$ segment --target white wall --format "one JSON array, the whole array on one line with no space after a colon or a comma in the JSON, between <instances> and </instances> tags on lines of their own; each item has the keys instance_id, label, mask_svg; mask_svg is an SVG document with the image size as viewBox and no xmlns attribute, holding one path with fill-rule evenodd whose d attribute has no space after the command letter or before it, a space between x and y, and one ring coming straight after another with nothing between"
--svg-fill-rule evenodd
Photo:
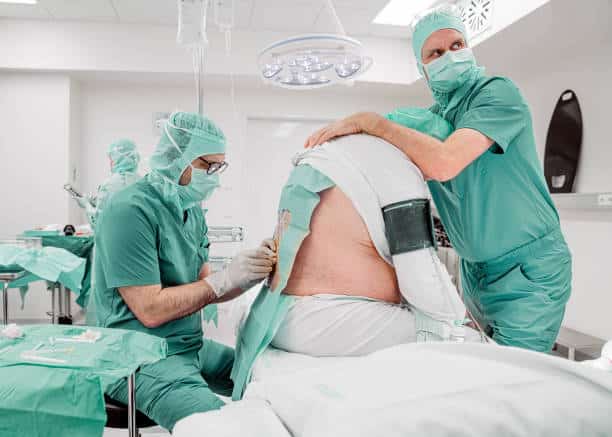
<instances>
[{"instance_id":1,"label":"white wall","mask_svg":"<svg viewBox=\"0 0 612 437\"><path fill-rule=\"evenodd\" d=\"M266 171L266 156L261 156L259 162L246 163L243 158L245 149L252 144L246 136L247 118L291 119L302 118L319 120L339 118L357 110L390 111L398 103L393 96L378 96L361 92L360 84L349 91L339 94L331 90L304 93L265 87L257 88L237 89L235 112L231 101L229 88L206 91L205 102L205 111L224 131L228 140L228 151L227 158L231 166L222 176L223 189L211 198L209 222L220 224L238 220L247 212L240 208L244 194L241 188L246 181L242 181L243 165L261 166L261 171ZM144 155L150 156L159 138L154 134L152 124L153 112L171 111L175 109L189 110L194 107L192 87L169 87L102 82L90 82L81 84L81 102L82 156L80 167L83 191L92 191L108 174L108 164L105 152L108 144L119 137L134 138ZM303 143L287 144L288 148L298 150Z\"/></svg>"},{"instance_id":2,"label":"white wall","mask_svg":"<svg viewBox=\"0 0 612 437\"><path fill-rule=\"evenodd\" d=\"M81 132L80 113L81 109L80 96L80 83L71 78L69 92L69 105L70 109L69 116L69 156L68 175L67 182L76 187L81 186L81 176L79 170L79 166L81 154ZM73 201L69 203L69 222L73 224L81 222L80 210Z\"/></svg>"},{"instance_id":3,"label":"white wall","mask_svg":"<svg viewBox=\"0 0 612 437\"><path fill-rule=\"evenodd\" d=\"M569 58L552 65L548 71L532 71L531 77L522 77L517 81L531 106L539 154L543 157L548 127L557 99L564 90L571 89L577 93L582 113L584 130L581 161L579 166L575 188L577 192L591 192L612 191L612 140L610 136L610 112L607 108L612 100L612 87L609 82L612 77L612 44L609 40L581 48ZM609 251L612 246L612 212L600 213L560 210L562 227L573 255L574 282L572 296L567 309L564 325L603 338L612 339L612 284L608 279L611 264Z\"/></svg>"},{"instance_id":4,"label":"white wall","mask_svg":"<svg viewBox=\"0 0 612 437\"><path fill-rule=\"evenodd\" d=\"M16 74L2 73L0 77L0 118L2 126L0 130L0 181L2 204L2 213L0 217L0 238L12 237L37 225L53 223L64 224L68 219L68 199L62 187L68 179L69 149L69 100L70 80L66 76L46 74ZM33 317L42 316L43 312L49 309L50 301L40 282L32 287L25 312L20 311L19 292L10 292L10 315L17 317Z\"/></svg>"}]
</instances>

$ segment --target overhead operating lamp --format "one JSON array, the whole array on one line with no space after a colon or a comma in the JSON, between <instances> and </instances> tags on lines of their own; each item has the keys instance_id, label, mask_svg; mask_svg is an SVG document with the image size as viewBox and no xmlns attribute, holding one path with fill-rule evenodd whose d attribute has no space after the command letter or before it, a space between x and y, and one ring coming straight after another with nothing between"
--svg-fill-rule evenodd
<instances>
[{"instance_id":1,"label":"overhead operating lamp","mask_svg":"<svg viewBox=\"0 0 612 437\"><path fill-rule=\"evenodd\" d=\"M356 78L368 70L372 63L372 58L366 55L362 44L357 40L347 36L331 0L327 0L325 7L332 17L336 28L334 33L315 33L295 36L274 43L263 49L258 58L258 67L263 81L280 87L292 89L307 89L318 88L338 83L350 84Z\"/></svg>"}]
</instances>

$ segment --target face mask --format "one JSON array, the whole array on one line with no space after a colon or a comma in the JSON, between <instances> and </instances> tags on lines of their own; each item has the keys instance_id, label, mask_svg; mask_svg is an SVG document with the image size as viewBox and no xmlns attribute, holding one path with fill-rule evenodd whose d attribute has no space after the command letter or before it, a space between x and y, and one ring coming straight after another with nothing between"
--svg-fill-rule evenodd
<instances>
[{"instance_id":1,"label":"face mask","mask_svg":"<svg viewBox=\"0 0 612 437\"><path fill-rule=\"evenodd\" d=\"M208 175L205 170L197 169L192 166L191 182L185 186L180 186L179 195L183 208L186 209L196 204L206 201L220 184L218 174Z\"/></svg>"},{"instance_id":2,"label":"face mask","mask_svg":"<svg viewBox=\"0 0 612 437\"><path fill-rule=\"evenodd\" d=\"M435 91L446 93L454 91L466 82L469 78L472 72L477 66L474 56L470 47L465 49L454 51L448 51L441 57L424 66L428 79L430 88Z\"/></svg>"}]
</instances>

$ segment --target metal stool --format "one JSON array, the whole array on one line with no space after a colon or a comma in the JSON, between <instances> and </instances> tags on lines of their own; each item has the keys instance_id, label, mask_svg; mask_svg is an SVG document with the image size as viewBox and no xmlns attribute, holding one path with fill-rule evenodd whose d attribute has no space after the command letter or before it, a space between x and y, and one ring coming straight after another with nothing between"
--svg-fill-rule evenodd
<instances>
[{"instance_id":1,"label":"metal stool","mask_svg":"<svg viewBox=\"0 0 612 437\"><path fill-rule=\"evenodd\" d=\"M51 292L51 297L52 307L51 311L46 313L52 318L52 324L72 325L72 320L71 310L70 291L64 287L58 282L52 283L48 281L48 288ZM57 293L58 312L56 315L56 295Z\"/></svg>"},{"instance_id":2,"label":"metal stool","mask_svg":"<svg viewBox=\"0 0 612 437\"><path fill-rule=\"evenodd\" d=\"M113 400L106 395L104 396L105 402L105 406L107 417L106 427L117 429L128 429L128 409L125 405ZM136 413L136 436L140 435L138 431L139 429L157 426L157 424L138 410Z\"/></svg>"},{"instance_id":3,"label":"metal stool","mask_svg":"<svg viewBox=\"0 0 612 437\"><path fill-rule=\"evenodd\" d=\"M129 437L140 437L138 429L157 426L155 422L142 413L136 410L135 405L135 376L133 373L128 379L128 406L116 401L105 395L104 396L107 418L106 427L118 429L128 429L128 433Z\"/></svg>"}]
</instances>

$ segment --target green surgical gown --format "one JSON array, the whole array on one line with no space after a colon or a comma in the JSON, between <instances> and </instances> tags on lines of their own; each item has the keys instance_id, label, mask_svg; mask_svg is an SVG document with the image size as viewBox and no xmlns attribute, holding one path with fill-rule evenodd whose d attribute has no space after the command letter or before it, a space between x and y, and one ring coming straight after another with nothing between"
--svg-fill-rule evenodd
<instances>
[{"instance_id":1,"label":"green surgical gown","mask_svg":"<svg viewBox=\"0 0 612 437\"><path fill-rule=\"evenodd\" d=\"M446 119L455 130L465 128L476 130L494 141L493 145L452 180L444 182L429 181L428 185L443 223L455 248L462 259L463 283L467 306L472 312L480 315L481 321L491 329L493 337L499 343L543 351L550 350L558 332L571 286L571 256L560 230L559 217L547 188L541 165L537 156L531 116L528 106L518 89L509 79L498 77L481 77L460 99L456 99L443 111L435 105L431 110ZM509 256L510 252L521 256Z\"/></svg>"},{"instance_id":2,"label":"green surgical gown","mask_svg":"<svg viewBox=\"0 0 612 437\"><path fill-rule=\"evenodd\" d=\"M135 317L117 291L117 287L139 286L161 284L164 288L196 282L201 268L208 258L207 226L200 206L189 208L181 218L165 205L155 189L145 180L141 180L115 195L110 201L100 218L99 228L96 233L96 295L97 319L100 326L113 328L132 329L165 338L168 344L168 355L199 349L202 345L201 314L196 313L155 328L147 328Z\"/></svg>"},{"instance_id":3,"label":"green surgical gown","mask_svg":"<svg viewBox=\"0 0 612 437\"><path fill-rule=\"evenodd\" d=\"M97 321L100 326L135 330L165 338L168 345L168 358L142 367L136 376L136 404L138 409L162 426L170 430L178 420L191 414L219 408L224 404L211 390L210 385L228 395L232 388L230 376L234 358L234 350L209 340L203 341L201 316L198 312L153 328L146 328L129 309L116 288L161 284L163 288L182 285L197 281L201 267L208 259L208 246L207 229L203 213L199 205L186 210L181 217L165 204L146 177L113 196L100 217L96 232L96 255L95 260ZM122 381L109 388L107 393L114 399L125 403L127 399L126 382Z\"/></svg>"}]
</instances>

